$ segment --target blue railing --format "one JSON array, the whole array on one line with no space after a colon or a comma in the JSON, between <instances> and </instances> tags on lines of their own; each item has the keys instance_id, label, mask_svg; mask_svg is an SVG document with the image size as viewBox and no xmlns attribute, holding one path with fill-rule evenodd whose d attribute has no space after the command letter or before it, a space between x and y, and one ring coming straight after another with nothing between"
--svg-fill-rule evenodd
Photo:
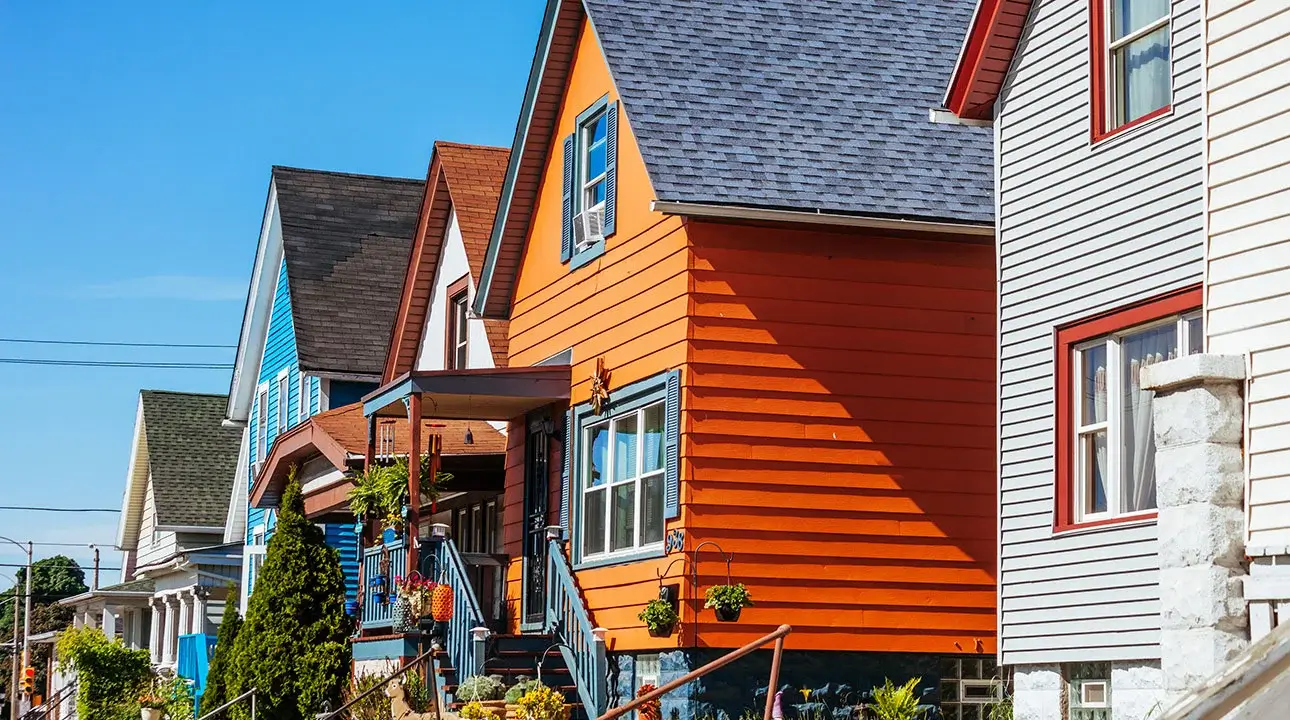
<instances>
[{"instance_id":1,"label":"blue railing","mask_svg":"<svg viewBox=\"0 0 1290 720\"><path fill-rule=\"evenodd\" d=\"M607 661L603 630L594 627L577 587L572 570L563 553L563 543L556 537L548 541L546 590L546 630L554 635L561 644L560 650L574 678L582 704L590 717L597 717L605 712L607 703Z\"/></svg>"},{"instance_id":2,"label":"blue railing","mask_svg":"<svg viewBox=\"0 0 1290 720\"><path fill-rule=\"evenodd\" d=\"M477 653L472 630L485 624L484 617L461 556L451 538L446 537L435 542L436 565L441 575L434 580L447 583L453 590L453 618L445 626L444 648L460 681L483 671L481 653Z\"/></svg>"},{"instance_id":3,"label":"blue railing","mask_svg":"<svg viewBox=\"0 0 1290 720\"><path fill-rule=\"evenodd\" d=\"M393 626L392 612L394 595L394 577L406 574L406 551L402 540L395 540L384 545L365 549L363 553L363 600L361 610L361 621L364 629L378 629ZM385 577L385 602L378 602L375 598L376 592L371 581L379 575ZM382 570L382 555L388 552L388 567Z\"/></svg>"}]
</instances>

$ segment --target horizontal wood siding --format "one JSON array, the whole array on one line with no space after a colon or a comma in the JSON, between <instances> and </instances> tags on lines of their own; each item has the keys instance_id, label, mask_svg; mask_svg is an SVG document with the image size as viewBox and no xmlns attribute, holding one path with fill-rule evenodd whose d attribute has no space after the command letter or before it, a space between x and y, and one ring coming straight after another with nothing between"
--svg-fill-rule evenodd
<instances>
[{"instance_id":1,"label":"horizontal wood siding","mask_svg":"<svg viewBox=\"0 0 1290 720\"><path fill-rule=\"evenodd\" d=\"M686 226L695 257L689 364L683 376L682 501L688 548L712 540L734 556L731 579L748 585L756 603L737 624L719 623L700 603L685 613L687 643L733 648L786 622L794 626L793 649L992 653L995 622L994 377L994 256L990 245L693 223ZM706 548L699 564L699 591L727 579L724 561Z\"/></svg>"},{"instance_id":2,"label":"horizontal wood siding","mask_svg":"<svg viewBox=\"0 0 1290 720\"><path fill-rule=\"evenodd\" d=\"M1048 0L1034 5L1001 99L997 118L999 210L1000 426L1001 644L1005 664L1159 658L1157 539L1154 524L1110 527L1054 536L1054 327L1200 282L1203 270L1200 0L1173 2L1173 100L1171 114L1090 147L1089 0Z\"/></svg>"},{"instance_id":3,"label":"horizontal wood siding","mask_svg":"<svg viewBox=\"0 0 1290 720\"><path fill-rule=\"evenodd\" d=\"M618 187L616 234L607 239L604 255L573 271L560 261L562 194L562 139L574 130L577 115L608 93L612 103L618 96L590 26L584 22L548 152L510 309L510 365L532 365L572 348L572 403L587 403L596 359L601 357L611 374L610 391L685 364L688 297L688 251L680 218L667 218L648 209L653 193L626 114L620 115L617 163ZM631 563L577 573L578 581L597 624L609 629L609 644L619 650L664 647L669 641L649 638L635 616L646 601L658 593L653 563ZM513 422L507 460L505 532L508 552L517 556L522 540L523 467L522 434ZM558 523L560 479L559 451L554 449L551 462L553 500L550 507L552 520ZM509 597L518 607L520 570L513 561ZM552 409L562 418L564 408Z\"/></svg>"},{"instance_id":4,"label":"horizontal wood siding","mask_svg":"<svg viewBox=\"0 0 1290 720\"><path fill-rule=\"evenodd\" d=\"M157 531L156 507L152 483L150 477L147 484L143 513L141 519L137 549L137 559L136 566L145 566L164 559L174 554L179 548L175 532Z\"/></svg>"},{"instance_id":5,"label":"horizontal wood siding","mask_svg":"<svg viewBox=\"0 0 1290 720\"><path fill-rule=\"evenodd\" d=\"M1275 0L1211 0L1208 7L1208 175L1207 180L1209 233L1206 320L1209 352L1228 354L1249 354L1251 379L1248 388L1248 543L1255 548L1290 545L1290 318L1290 83L1290 6Z\"/></svg>"}]
</instances>

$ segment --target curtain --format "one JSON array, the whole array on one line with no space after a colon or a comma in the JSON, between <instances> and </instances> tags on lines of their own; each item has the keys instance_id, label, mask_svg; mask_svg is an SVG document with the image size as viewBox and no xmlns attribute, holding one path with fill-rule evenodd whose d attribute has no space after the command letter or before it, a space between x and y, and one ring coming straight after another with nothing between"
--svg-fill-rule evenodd
<instances>
[{"instance_id":1,"label":"curtain","mask_svg":"<svg viewBox=\"0 0 1290 720\"><path fill-rule=\"evenodd\" d=\"M1106 484L1109 478L1108 455L1108 438L1106 432L1101 432L1094 438L1094 453L1097 473L1093 488L1093 512L1103 512L1108 509L1107 505ZM1095 372L1094 381L1094 410L1096 418L1106 418L1108 410L1107 372L1105 366L1098 366Z\"/></svg>"},{"instance_id":2,"label":"curtain","mask_svg":"<svg viewBox=\"0 0 1290 720\"><path fill-rule=\"evenodd\" d=\"M1152 409L1154 392L1142 389L1140 382L1141 370L1157 362L1175 357L1177 353L1177 326L1171 325L1145 331L1125 338L1122 343L1124 403L1122 411L1123 429L1124 512L1148 510L1156 507L1155 448Z\"/></svg>"}]
</instances>

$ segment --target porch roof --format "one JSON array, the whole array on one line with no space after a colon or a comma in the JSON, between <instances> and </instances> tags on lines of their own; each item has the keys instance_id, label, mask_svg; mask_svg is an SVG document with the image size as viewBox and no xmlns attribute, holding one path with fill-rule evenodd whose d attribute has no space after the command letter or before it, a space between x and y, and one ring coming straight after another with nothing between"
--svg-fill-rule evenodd
<instances>
[{"instance_id":1,"label":"porch roof","mask_svg":"<svg viewBox=\"0 0 1290 720\"><path fill-rule=\"evenodd\" d=\"M571 365L544 365L542 366L433 371L416 371L405 373L363 398L364 415L406 416L406 409L402 401L413 394L422 394L425 415L435 418L469 420L509 420L554 402L566 401L570 398Z\"/></svg>"}]
</instances>

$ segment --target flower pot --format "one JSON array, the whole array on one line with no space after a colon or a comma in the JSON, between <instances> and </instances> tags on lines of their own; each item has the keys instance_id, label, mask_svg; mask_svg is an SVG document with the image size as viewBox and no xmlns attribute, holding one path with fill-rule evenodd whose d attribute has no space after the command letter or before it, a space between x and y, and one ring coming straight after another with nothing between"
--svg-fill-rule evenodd
<instances>
[{"instance_id":1,"label":"flower pot","mask_svg":"<svg viewBox=\"0 0 1290 720\"><path fill-rule=\"evenodd\" d=\"M667 637L671 636L675 628L675 624L668 624L670 625L655 627L647 627L650 636L655 637Z\"/></svg>"},{"instance_id":2,"label":"flower pot","mask_svg":"<svg viewBox=\"0 0 1290 720\"><path fill-rule=\"evenodd\" d=\"M381 537L383 544L389 544L398 539L398 532L393 528L385 528L382 532Z\"/></svg>"},{"instance_id":3,"label":"flower pot","mask_svg":"<svg viewBox=\"0 0 1290 720\"><path fill-rule=\"evenodd\" d=\"M732 609L718 607L714 609L717 620L721 622L736 622L739 620L742 608L737 607Z\"/></svg>"},{"instance_id":4,"label":"flower pot","mask_svg":"<svg viewBox=\"0 0 1290 720\"><path fill-rule=\"evenodd\" d=\"M393 631L396 633L409 633L418 629L417 620L414 615L409 600L404 597L399 597L394 601L392 609L392 615Z\"/></svg>"},{"instance_id":5,"label":"flower pot","mask_svg":"<svg viewBox=\"0 0 1290 720\"><path fill-rule=\"evenodd\" d=\"M387 594L383 593L373 593L372 598L373 602L379 605L383 605L388 602L388 598Z\"/></svg>"},{"instance_id":6,"label":"flower pot","mask_svg":"<svg viewBox=\"0 0 1290 720\"><path fill-rule=\"evenodd\" d=\"M163 709L158 708L141 708L141 720L162 720Z\"/></svg>"},{"instance_id":7,"label":"flower pot","mask_svg":"<svg viewBox=\"0 0 1290 720\"><path fill-rule=\"evenodd\" d=\"M350 617L357 617L360 611L360 604L356 601L347 601L345 604L345 614Z\"/></svg>"},{"instance_id":8,"label":"flower pot","mask_svg":"<svg viewBox=\"0 0 1290 720\"><path fill-rule=\"evenodd\" d=\"M520 720L521 716L521 709L518 704L510 703L506 703L503 701L505 708L505 716L506 720Z\"/></svg>"},{"instance_id":9,"label":"flower pot","mask_svg":"<svg viewBox=\"0 0 1290 720\"><path fill-rule=\"evenodd\" d=\"M487 711L492 713L499 720L508 716L507 703L503 700L486 700L484 701L479 701L480 705Z\"/></svg>"}]
</instances>

